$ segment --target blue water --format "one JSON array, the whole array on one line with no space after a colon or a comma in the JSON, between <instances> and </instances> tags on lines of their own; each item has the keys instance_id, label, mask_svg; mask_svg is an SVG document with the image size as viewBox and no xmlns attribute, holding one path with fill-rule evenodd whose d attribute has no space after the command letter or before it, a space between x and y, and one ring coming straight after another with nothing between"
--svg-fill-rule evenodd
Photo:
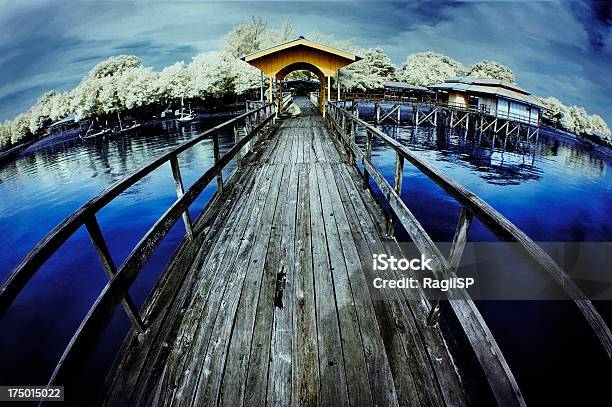
<instances>
[{"instance_id":1,"label":"blue water","mask_svg":"<svg viewBox=\"0 0 612 407\"><path fill-rule=\"evenodd\" d=\"M542 133L537 143L512 151L482 140L480 144L458 132L385 125L380 127L479 195L537 241L584 241L607 242L612 240L612 160L581 143L555 134ZM0 251L0 279L4 279L41 237L73 211L113 182L203 130L228 118L210 118L187 129L179 129L171 122L148 127L131 136L95 143L70 140L35 150L0 169L0 242L5 250ZM33 278L0 323L0 384L45 384L67 342L106 282L106 278L85 231L80 229ZM586 325L571 306L564 302L482 301L477 304L505 354L529 402L552 401L550 394L561 386L580 389L591 398L603 393L610 369ZM143 234L176 198L169 165L160 168L124 193L98 214L98 218L116 264L120 264ZM404 175L403 199L435 241L451 241L460 208L455 201L415 168L407 164ZM119 308L83 378L83 386L94 394L130 325ZM136 281L130 293L137 304L142 304L184 232L182 223L178 222ZM179 158L186 188L213 163L212 142L208 140L182 154ZM379 143L374 143L373 160L387 179L393 179L394 153ZM476 221L469 234L470 241L495 241L496 237ZM213 182L192 207L192 216L196 216L216 190ZM232 145L232 135L224 132L221 136L222 153ZM609 302L598 306L608 321L612 321Z\"/></svg>"}]
</instances>

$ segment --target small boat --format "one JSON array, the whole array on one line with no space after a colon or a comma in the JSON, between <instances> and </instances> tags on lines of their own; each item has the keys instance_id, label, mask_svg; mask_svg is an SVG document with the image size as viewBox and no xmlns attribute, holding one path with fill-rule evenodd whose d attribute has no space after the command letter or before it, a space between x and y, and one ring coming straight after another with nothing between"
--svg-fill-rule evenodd
<instances>
[{"instance_id":1,"label":"small boat","mask_svg":"<svg viewBox=\"0 0 612 407\"><path fill-rule=\"evenodd\" d=\"M194 120L195 116L192 113L191 109L191 105L189 103L189 113L185 112L185 110L182 106L183 106L183 100L181 99L181 109L178 114L176 118L177 121L182 124L188 123Z\"/></svg>"},{"instance_id":2,"label":"small boat","mask_svg":"<svg viewBox=\"0 0 612 407\"><path fill-rule=\"evenodd\" d=\"M187 113L181 112L180 115L175 119L180 123L188 123L194 120L195 117L191 113Z\"/></svg>"},{"instance_id":3,"label":"small boat","mask_svg":"<svg viewBox=\"0 0 612 407\"><path fill-rule=\"evenodd\" d=\"M105 129L100 129L97 131L92 131L88 130L85 134L86 135L79 135L80 138L84 140L87 139L94 139L102 137L111 133L111 130L107 128L103 128Z\"/></svg>"},{"instance_id":4,"label":"small boat","mask_svg":"<svg viewBox=\"0 0 612 407\"><path fill-rule=\"evenodd\" d=\"M113 129L112 132L115 136L116 135L124 134L140 127L141 127L141 123L133 122L132 124L125 127L122 125L118 128Z\"/></svg>"}]
</instances>

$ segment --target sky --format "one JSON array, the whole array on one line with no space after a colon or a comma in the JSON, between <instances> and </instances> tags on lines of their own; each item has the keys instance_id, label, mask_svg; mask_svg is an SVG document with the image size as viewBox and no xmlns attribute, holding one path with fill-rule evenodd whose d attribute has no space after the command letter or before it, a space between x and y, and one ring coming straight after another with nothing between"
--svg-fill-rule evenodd
<instances>
[{"instance_id":1,"label":"sky","mask_svg":"<svg viewBox=\"0 0 612 407\"><path fill-rule=\"evenodd\" d=\"M600 114L612 126L612 2L489 1L444 3L407 1L401 2L302 2L286 0L265 2L125 1L90 1L0 0L0 120L10 119L27 109L47 90L69 90L98 62L114 55L131 54L139 56L145 65L159 69L182 60L189 62L196 53L218 49L223 37L232 27L258 15L274 27L288 21L292 23L298 36L318 32L349 41L362 48L383 47L395 64L400 65L410 53L432 50L448 55L467 66L484 59L499 61L513 70L520 86L539 96L554 96L566 103L584 106L588 112Z\"/></svg>"}]
</instances>

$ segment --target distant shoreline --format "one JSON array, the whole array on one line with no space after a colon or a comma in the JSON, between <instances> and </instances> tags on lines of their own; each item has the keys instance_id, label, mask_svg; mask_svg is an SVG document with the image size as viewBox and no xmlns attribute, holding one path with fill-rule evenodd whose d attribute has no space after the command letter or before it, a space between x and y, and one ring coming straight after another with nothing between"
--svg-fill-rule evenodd
<instances>
[{"instance_id":1,"label":"distant shoreline","mask_svg":"<svg viewBox=\"0 0 612 407\"><path fill-rule=\"evenodd\" d=\"M612 148L589 139L587 137L579 135L548 125L543 125L539 127L548 132L554 133L557 136L567 139L577 141L589 146L608 157L612 158ZM55 138L53 134L49 136L40 136L34 139L12 147L5 151L0 151L0 166L3 166L18 158L21 153L30 147L38 143L45 142L52 142ZM199 116L211 117L232 114L241 110L240 108L235 110L224 112L205 112ZM145 124L152 124L162 120L159 118L153 118L145 122ZM78 135L78 131L74 131L74 136L67 138L63 141L75 139ZM48 143L44 143L39 147L44 147ZM226 107L236 106L234 105L228 105Z\"/></svg>"}]
</instances>

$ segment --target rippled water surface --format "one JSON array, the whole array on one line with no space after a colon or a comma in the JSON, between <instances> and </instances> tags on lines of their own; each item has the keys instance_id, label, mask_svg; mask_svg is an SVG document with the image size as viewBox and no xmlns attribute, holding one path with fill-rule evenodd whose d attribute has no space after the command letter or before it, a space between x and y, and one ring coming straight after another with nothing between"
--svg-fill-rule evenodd
<instances>
[{"instance_id":1,"label":"rippled water surface","mask_svg":"<svg viewBox=\"0 0 612 407\"><path fill-rule=\"evenodd\" d=\"M588 146L552 133L542 133L537 143L505 147L489 139L475 140L460 133L433 129L385 125L381 128L476 193L537 241L610 241L612 237L611 160ZM229 118L211 118L181 130L171 121L149 126L130 136L95 142L64 140L50 146L31 149L20 158L0 169L0 279L4 278L49 230L81 205L113 182L203 130ZM32 279L0 324L0 384L42 384L46 382L63 349L105 283L106 278L85 231L80 229ZM499 341L529 398L539 401L542 396L535 390L543 374L552 373L556 383L570 383L570 375L580 374L567 369L587 369L591 366L581 358L594 355L579 353L560 362L554 355L571 349L573 340L594 347L585 324L566 305L511 301L478 304ZM98 219L116 263L120 264L143 234L176 198L169 165L165 165L128 190L99 213ZM435 241L451 241L460 208L455 201L415 168L406 165L402 197ZM84 388L97 389L128 327L128 322L120 307L82 381ZM142 304L164 265L184 233L182 223L178 222L137 280L130 293L138 305ZM206 140L181 155L179 159L186 187L191 185L199 175L213 164L212 141ZM389 180L394 176L394 152L375 142L373 159ZM471 241L496 240L483 226L476 222L470 233ZM213 182L192 207L192 215L196 216L216 190ZM222 153L232 146L233 136L229 132L220 134ZM600 306L609 321L609 304ZM589 387L597 387L603 383L596 378ZM550 352L550 342L556 338L558 342ZM565 367L565 372L554 375L554 371ZM362 114L372 113L365 107Z\"/></svg>"}]
</instances>

